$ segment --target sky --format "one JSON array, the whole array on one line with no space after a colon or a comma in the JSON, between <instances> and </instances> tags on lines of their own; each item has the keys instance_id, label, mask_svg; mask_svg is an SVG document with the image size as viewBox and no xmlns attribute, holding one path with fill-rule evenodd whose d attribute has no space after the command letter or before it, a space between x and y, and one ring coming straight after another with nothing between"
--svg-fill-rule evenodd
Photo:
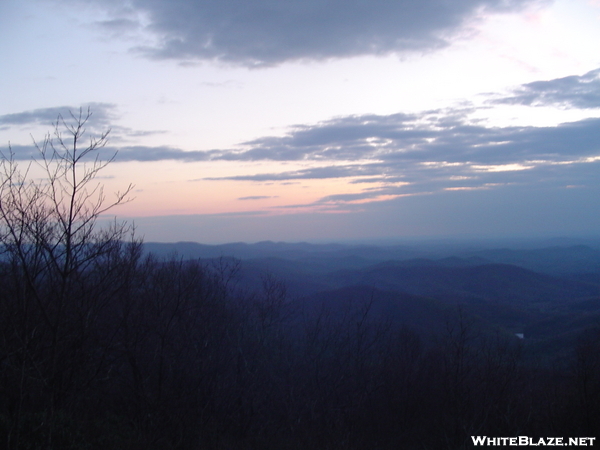
<instances>
[{"instance_id":1,"label":"sky","mask_svg":"<svg viewBox=\"0 0 600 450\"><path fill-rule=\"evenodd\" d=\"M145 241L176 242L334 241L458 237L597 237L600 233L600 0L97 0L0 0L0 151L26 164L59 116L91 110L87 131L90 137L111 129L104 156L119 152L98 178L108 192L117 192L133 182L132 201L111 210L111 215L134 224Z\"/></svg>"}]
</instances>

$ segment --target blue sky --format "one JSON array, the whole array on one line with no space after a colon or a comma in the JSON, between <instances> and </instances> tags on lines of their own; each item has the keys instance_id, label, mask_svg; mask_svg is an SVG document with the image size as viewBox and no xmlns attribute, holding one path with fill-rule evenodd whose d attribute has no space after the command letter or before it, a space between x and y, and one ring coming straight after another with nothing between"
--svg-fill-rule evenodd
<instances>
[{"instance_id":1,"label":"blue sky","mask_svg":"<svg viewBox=\"0 0 600 450\"><path fill-rule=\"evenodd\" d=\"M27 161L34 153L32 138L41 140L59 115L90 107L94 114L88 128L90 135L111 128L108 152L118 150L118 157L102 174L107 189L116 191L133 182L135 200L112 211L120 218L133 221L146 240L216 242L275 240L335 240L419 237L598 236L600 225L600 1L477 0L367 1L269 0L131 0L4 0L0 5L0 51L5 68L0 73L0 150L7 152L9 143L17 159Z\"/></svg>"}]
</instances>

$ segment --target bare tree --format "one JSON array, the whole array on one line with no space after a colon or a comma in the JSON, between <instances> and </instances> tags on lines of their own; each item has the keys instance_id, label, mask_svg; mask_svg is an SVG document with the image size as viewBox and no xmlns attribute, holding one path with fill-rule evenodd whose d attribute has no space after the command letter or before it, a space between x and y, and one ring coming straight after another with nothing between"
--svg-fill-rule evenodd
<instances>
[{"instance_id":1,"label":"bare tree","mask_svg":"<svg viewBox=\"0 0 600 450\"><path fill-rule=\"evenodd\" d=\"M18 447L25 404L36 389L40 394L37 401L45 404L43 417L38 419L52 428L58 406L69 397L64 393L72 387L77 373L79 385L96 371L87 369L87 376L82 378L86 339L103 306L99 290L91 291L91 279L98 276L92 269L102 261L107 262L111 255L123 251L123 240L131 235L131 245L140 245L133 237L133 229L125 223L114 222L105 228L98 227L101 216L114 207L128 201L132 185L108 200L97 176L114 159L115 153L103 160L100 151L105 147L110 130L88 138L85 132L93 112L80 110L77 114L70 113L70 118L57 117L53 134L48 134L41 144L34 141L39 156L22 168L12 153L0 156L0 249L5 295L0 300L4 321L3 348L7 367L20 374L7 448ZM46 433L46 444L51 447L53 432ZM35 176L41 170L42 178Z\"/></svg>"},{"instance_id":2,"label":"bare tree","mask_svg":"<svg viewBox=\"0 0 600 450\"><path fill-rule=\"evenodd\" d=\"M3 154L0 163L0 235L4 251L17 258L24 268L29 270L31 261L42 265L43 269L55 271L61 280L61 293L65 291L70 274L83 268L114 239L122 239L128 230L125 224L116 225L99 231L95 226L101 215L118 205L127 202L133 186L129 185L123 192L117 192L113 201L107 200L102 185L96 181L99 174L114 158L116 154L105 160L101 159L99 151L106 145L110 129L95 137L90 137L87 145L82 146L92 112L88 109L85 115L81 109L78 115L71 114L71 122L60 116L55 124L53 135L48 134L41 144L35 143L40 158L32 162L44 170L44 179L37 180L30 176L31 162L24 172L20 170L12 152L7 156ZM26 273L28 277L36 273Z\"/></svg>"}]
</instances>

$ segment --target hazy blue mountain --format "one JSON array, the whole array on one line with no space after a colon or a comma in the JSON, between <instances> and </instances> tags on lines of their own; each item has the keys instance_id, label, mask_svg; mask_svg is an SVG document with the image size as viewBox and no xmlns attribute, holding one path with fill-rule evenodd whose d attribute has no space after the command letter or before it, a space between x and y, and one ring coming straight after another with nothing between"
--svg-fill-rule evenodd
<instances>
[{"instance_id":1,"label":"hazy blue mountain","mask_svg":"<svg viewBox=\"0 0 600 450\"><path fill-rule=\"evenodd\" d=\"M495 249L483 250L472 255L495 262L515 265L540 272L560 274L571 273L600 272L600 250L583 245L560 247L551 247L536 249L519 250L511 249Z\"/></svg>"},{"instance_id":2,"label":"hazy blue mountain","mask_svg":"<svg viewBox=\"0 0 600 450\"><path fill-rule=\"evenodd\" d=\"M358 284L371 286L381 289L406 292L416 295L423 295L473 301L475 299L492 302L501 302L507 304L544 304L560 302L570 302L576 299L600 295L600 287L596 285L542 274L508 264L492 264L458 267L449 267L427 261L417 264L391 261L371 266L362 270L352 270L338 271L330 276L341 285Z\"/></svg>"},{"instance_id":3,"label":"hazy blue mountain","mask_svg":"<svg viewBox=\"0 0 600 450\"><path fill-rule=\"evenodd\" d=\"M525 347L533 352L560 357L584 329L600 325L600 250L591 243L567 241L550 241L539 247L522 242L512 247L493 247L494 243L436 243L401 245L372 245L289 243L266 241L254 244L236 243L220 245L205 245L187 242L168 244L146 243L146 250L162 256L177 254L183 259L200 258L208 265L239 260L239 268L232 281L237 291L249 295L260 292L269 280L283 283L287 289L288 301L306 314L326 314L330 320L339 319L369 304L371 320L385 322L397 326L407 326L425 334L443 331L447 318L459 308L486 333L525 334Z\"/></svg>"},{"instance_id":4,"label":"hazy blue mountain","mask_svg":"<svg viewBox=\"0 0 600 450\"><path fill-rule=\"evenodd\" d=\"M498 263L514 265L539 272L557 274L591 273L600 272L600 248L584 244L530 248L521 243L519 248L505 247L493 247L494 242L485 244L467 242L460 244L436 243L400 245L313 244L309 243L290 243L266 241L252 244L234 243L216 245L208 245L191 242L165 243L144 243L146 251L165 256L176 254L183 258L216 258L224 256L242 259L276 258L302 262L315 270L355 269L390 260L399 261L418 259L427 259L446 266L461 266L478 265L486 263Z\"/></svg>"}]
</instances>

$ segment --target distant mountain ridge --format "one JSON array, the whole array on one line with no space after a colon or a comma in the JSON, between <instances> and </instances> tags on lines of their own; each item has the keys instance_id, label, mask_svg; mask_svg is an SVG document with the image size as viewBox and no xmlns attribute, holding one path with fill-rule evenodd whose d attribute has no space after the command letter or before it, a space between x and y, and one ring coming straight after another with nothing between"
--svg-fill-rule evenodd
<instances>
[{"instance_id":1,"label":"distant mountain ridge","mask_svg":"<svg viewBox=\"0 0 600 450\"><path fill-rule=\"evenodd\" d=\"M337 269L366 267L373 264L386 261L431 260L437 264L461 266L494 263L508 264L539 272L554 274L595 273L600 271L600 249L584 244L521 249L501 248L473 248L473 246L446 246L392 245L388 246L366 245L291 243L266 241L253 244L237 243L210 245L191 242L163 243L144 243L146 251L161 255L171 255L176 254L185 259L196 258L216 258L224 256L241 259L278 258L286 260L302 261L315 267L319 265Z\"/></svg>"},{"instance_id":2,"label":"distant mountain ridge","mask_svg":"<svg viewBox=\"0 0 600 450\"><path fill-rule=\"evenodd\" d=\"M370 262L391 259L406 259L422 256L424 252L405 246L382 247L366 245L327 244L292 243L264 241L252 244L248 244L243 242L214 245L201 244L193 242L161 243L144 243L146 251L162 255L166 255L175 253L185 258L217 258L223 256L230 256L241 259L250 259L270 257L274 257L293 260L319 258L335 259L354 258L363 259Z\"/></svg>"}]
</instances>

